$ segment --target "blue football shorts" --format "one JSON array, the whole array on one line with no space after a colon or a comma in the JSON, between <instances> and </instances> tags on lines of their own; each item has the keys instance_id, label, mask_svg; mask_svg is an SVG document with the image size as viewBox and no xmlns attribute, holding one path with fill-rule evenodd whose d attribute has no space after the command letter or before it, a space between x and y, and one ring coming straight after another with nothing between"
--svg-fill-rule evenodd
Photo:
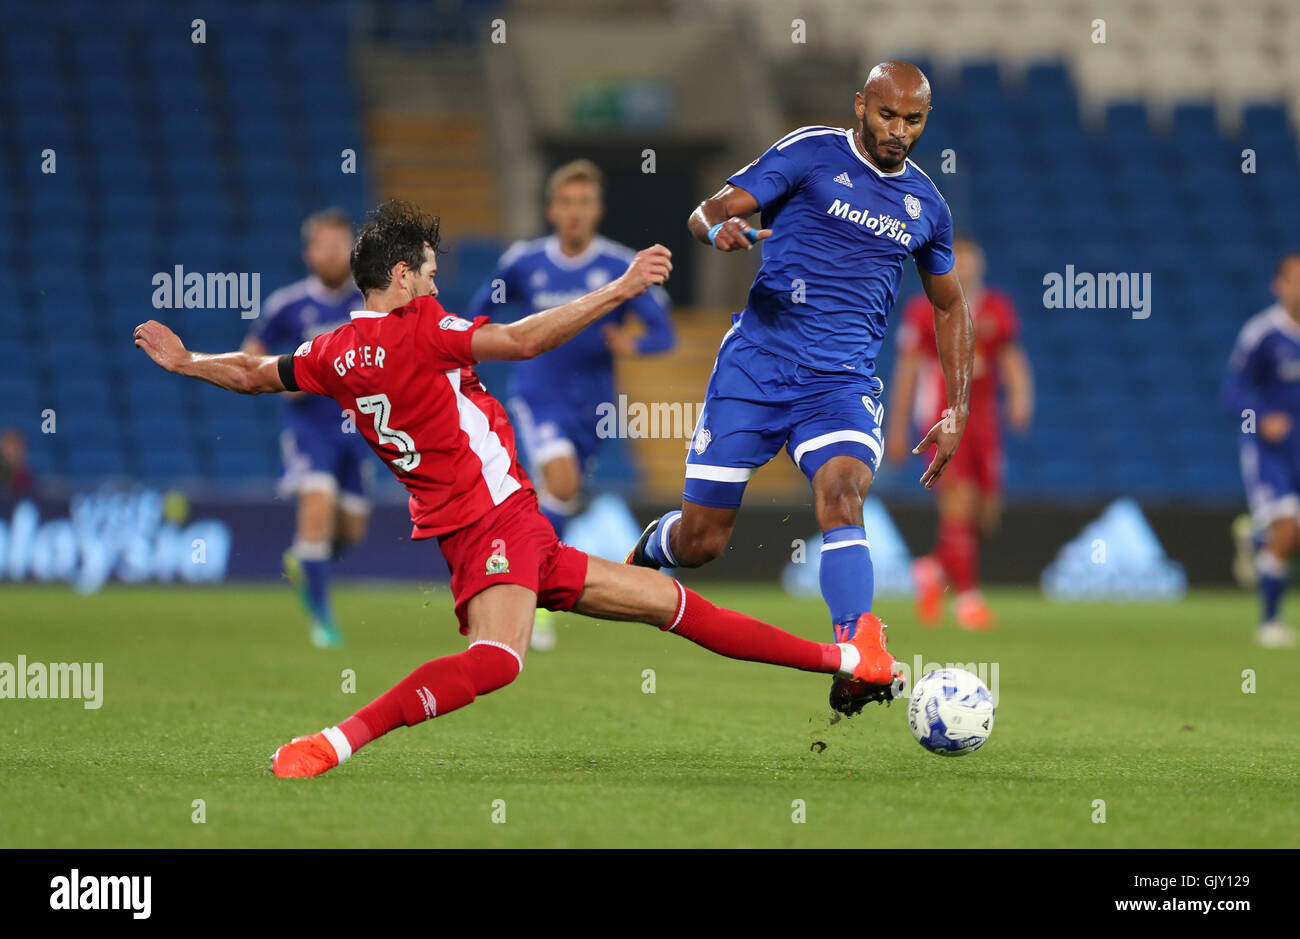
<instances>
[{"instance_id":1,"label":"blue football shorts","mask_svg":"<svg viewBox=\"0 0 1300 939\"><path fill-rule=\"evenodd\" d=\"M1300 516L1300 453L1294 445L1284 441L1281 446L1263 442L1251 435L1243 435L1240 447L1240 460L1244 483L1253 521L1258 530L1263 530L1280 518Z\"/></svg>"},{"instance_id":2,"label":"blue football shorts","mask_svg":"<svg viewBox=\"0 0 1300 939\"><path fill-rule=\"evenodd\" d=\"M369 511L369 493L373 480L375 456L360 431L344 431L342 419L323 422L302 420L291 415L280 438L284 472L279 484L281 494L297 494L310 491L331 492L337 499L340 507L347 511L361 513Z\"/></svg>"},{"instance_id":3,"label":"blue football shorts","mask_svg":"<svg viewBox=\"0 0 1300 939\"><path fill-rule=\"evenodd\" d=\"M507 408L516 432L516 438L528 463L530 475L540 478L541 466L559 457L573 457L583 472L588 471L600 447L594 402L579 406L567 401L549 400L540 395L515 393L507 402Z\"/></svg>"},{"instance_id":4,"label":"blue football shorts","mask_svg":"<svg viewBox=\"0 0 1300 939\"><path fill-rule=\"evenodd\" d=\"M810 482L819 469L834 456L845 455L864 461L875 473L883 453L883 383L879 378L854 372L832 373L815 370L768 352L744 338L733 326L721 344L686 461L684 501L717 508L739 508L748 479L783 447Z\"/></svg>"}]
</instances>

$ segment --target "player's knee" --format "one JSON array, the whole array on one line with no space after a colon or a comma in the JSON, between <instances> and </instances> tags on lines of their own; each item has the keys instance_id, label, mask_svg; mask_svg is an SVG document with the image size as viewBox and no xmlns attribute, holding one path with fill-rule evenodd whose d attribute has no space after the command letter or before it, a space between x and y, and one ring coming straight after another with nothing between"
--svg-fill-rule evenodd
<instances>
[{"instance_id":1,"label":"player's knee","mask_svg":"<svg viewBox=\"0 0 1300 939\"><path fill-rule=\"evenodd\" d=\"M848 477L839 477L827 481L817 493L817 513L823 529L847 525L862 524L863 497L857 485Z\"/></svg>"},{"instance_id":2,"label":"player's knee","mask_svg":"<svg viewBox=\"0 0 1300 939\"><path fill-rule=\"evenodd\" d=\"M556 500L563 503L575 502L579 494L580 482L577 477L559 476L557 478L547 482L546 491Z\"/></svg>"},{"instance_id":3,"label":"player's knee","mask_svg":"<svg viewBox=\"0 0 1300 939\"><path fill-rule=\"evenodd\" d=\"M1294 521L1288 519L1278 523L1274 531L1270 533L1269 546L1273 553L1283 560L1288 559L1296 552L1297 542L1300 538L1300 530Z\"/></svg>"}]
</instances>

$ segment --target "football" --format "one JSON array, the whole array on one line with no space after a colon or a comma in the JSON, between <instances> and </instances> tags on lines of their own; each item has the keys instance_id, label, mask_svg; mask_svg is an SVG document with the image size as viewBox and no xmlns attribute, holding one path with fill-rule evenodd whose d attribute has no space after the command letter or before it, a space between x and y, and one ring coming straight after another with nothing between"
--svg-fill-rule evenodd
<instances>
[{"instance_id":1,"label":"football","mask_svg":"<svg viewBox=\"0 0 1300 939\"><path fill-rule=\"evenodd\" d=\"M928 751L946 756L960 756L978 749L985 743L991 733L995 712L995 703L986 685L974 674L965 670L946 668L930 672L917 681L910 694L907 712L909 726L916 740Z\"/></svg>"}]
</instances>

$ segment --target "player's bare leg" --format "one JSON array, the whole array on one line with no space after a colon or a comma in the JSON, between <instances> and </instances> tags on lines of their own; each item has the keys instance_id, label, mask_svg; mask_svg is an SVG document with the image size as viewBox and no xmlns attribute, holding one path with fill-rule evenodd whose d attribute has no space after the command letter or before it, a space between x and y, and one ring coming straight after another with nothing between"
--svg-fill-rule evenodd
<instances>
[{"instance_id":1,"label":"player's bare leg","mask_svg":"<svg viewBox=\"0 0 1300 939\"><path fill-rule=\"evenodd\" d=\"M349 509L341 505L336 516L333 540L336 556L343 550L359 543L364 540L368 530L369 518L369 510Z\"/></svg>"},{"instance_id":2,"label":"player's bare leg","mask_svg":"<svg viewBox=\"0 0 1300 939\"><path fill-rule=\"evenodd\" d=\"M512 682L522 669L532 629L536 594L520 585L504 584L486 589L470 599L466 610L471 644L465 652L436 659L422 665L387 692L338 725L308 736L296 738L276 751L271 761L274 774L282 778L301 778L319 775L339 765L367 743L401 726L410 726L444 715Z\"/></svg>"},{"instance_id":3,"label":"player's bare leg","mask_svg":"<svg viewBox=\"0 0 1300 939\"><path fill-rule=\"evenodd\" d=\"M542 465L542 474L544 486L544 492L560 502L570 502L578 497L581 489L582 477L580 466L575 455L567 454L552 458Z\"/></svg>"},{"instance_id":4,"label":"player's bare leg","mask_svg":"<svg viewBox=\"0 0 1300 939\"><path fill-rule=\"evenodd\" d=\"M870 613L874 593L872 564L863 526L863 502L875 475L865 462L853 456L838 455L831 458L815 472L812 481L815 509L823 540L820 562L821 590L829 611L836 641L850 641L863 629L878 637L882 646L884 625ZM856 714L870 700L890 700L893 690L837 677L832 683L830 702L833 709L849 715Z\"/></svg>"},{"instance_id":5,"label":"player's bare leg","mask_svg":"<svg viewBox=\"0 0 1300 939\"><path fill-rule=\"evenodd\" d=\"M682 509L651 521L625 560L626 564L654 569L679 567L696 568L721 556L729 543L736 523L739 509L711 507L683 501Z\"/></svg>"},{"instance_id":6,"label":"player's bare leg","mask_svg":"<svg viewBox=\"0 0 1300 939\"><path fill-rule=\"evenodd\" d=\"M320 487L299 492L296 535L294 545L284 555L285 574L298 590L300 598L311 620L311 641L319 648L330 648L342 645L343 637L334 620L329 593L336 527L337 499L333 489Z\"/></svg>"},{"instance_id":7,"label":"player's bare leg","mask_svg":"<svg viewBox=\"0 0 1300 939\"><path fill-rule=\"evenodd\" d=\"M563 541L567 524L578 509L582 486L582 472L576 453L563 453L548 460L541 465L542 490L538 493L541 510L555 529L557 537ZM556 617L551 611L539 608L536 614L530 647L539 652L552 651L555 647L558 639L555 621Z\"/></svg>"},{"instance_id":8,"label":"player's bare leg","mask_svg":"<svg viewBox=\"0 0 1300 939\"><path fill-rule=\"evenodd\" d=\"M1281 597L1285 589L1290 562L1300 540L1300 524L1295 516L1284 516L1273 521L1269 526L1264 547L1257 556L1258 586L1261 603L1261 614L1256 636L1260 645L1270 648L1288 647L1296 644L1296 632L1283 623L1280 616Z\"/></svg>"},{"instance_id":9,"label":"player's bare leg","mask_svg":"<svg viewBox=\"0 0 1300 939\"><path fill-rule=\"evenodd\" d=\"M1002 500L997 494L987 492L980 495L978 513L980 538L985 541L996 534L1000 527L1002 508Z\"/></svg>"}]
</instances>

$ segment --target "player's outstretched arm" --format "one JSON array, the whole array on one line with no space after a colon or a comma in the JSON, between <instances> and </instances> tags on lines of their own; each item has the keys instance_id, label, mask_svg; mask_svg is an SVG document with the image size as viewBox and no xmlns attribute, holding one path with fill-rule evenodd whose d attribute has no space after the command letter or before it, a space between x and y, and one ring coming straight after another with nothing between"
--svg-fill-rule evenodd
<instances>
[{"instance_id":1,"label":"player's outstretched arm","mask_svg":"<svg viewBox=\"0 0 1300 939\"><path fill-rule=\"evenodd\" d=\"M1006 389L1007 397L1006 408L1008 421L1013 429L1019 432L1025 432L1032 422L1034 399L1032 370L1023 347L1018 343L1012 343L1003 347L999 353L999 371Z\"/></svg>"},{"instance_id":2,"label":"player's outstretched arm","mask_svg":"<svg viewBox=\"0 0 1300 939\"><path fill-rule=\"evenodd\" d=\"M936 455L919 480L927 489L931 488L941 475L955 452L968 419L970 407L970 389L973 366L974 339L972 321L960 283L954 271L939 275L930 274L918 266L924 290L933 307L936 342L945 379L947 400L950 405L943 419L934 426L912 452L923 453L933 444L937 447Z\"/></svg>"},{"instance_id":3,"label":"player's outstretched arm","mask_svg":"<svg viewBox=\"0 0 1300 939\"><path fill-rule=\"evenodd\" d=\"M156 364L170 372L203 380L222 388L244 394L255 394L284 391L285 387L279 375L278 367L279 357L238 352L215 354L194 353L186 349L178 336L169 328L153 319L135 327L134 344L145 351Z\"/></svg>"},{"instance_id":4,"label":"player's outstretched arm","mask_svg":"<svg viewBox=\"0 0 1300 939\"><path fill-rule=\"evenodd\" d=\"M757 241L769 237L772 233L771 229L755 230L744 220L759 210L757 199L746 190L727 184L718 193L700 203L688 219L688 227L694 237L703 243L712 245L722 251L750 250Z\"/></svg>"},{"instance_id":5,"label":"player's outstretched arm","mask_svg":"<svg viewBox=\"0 0 1300 939\"><path fill-rule=\"evenodd\" d=\"M608 313L645 292L651 286L664 284L672 269L671 254L667 248L657 244L638 253L619 278L576 300L529 316L510 324L485 324L475 331L471 340L471 352L476 361L515 361L533 358L565 342Z\"/></svg>"}]
</instances>

